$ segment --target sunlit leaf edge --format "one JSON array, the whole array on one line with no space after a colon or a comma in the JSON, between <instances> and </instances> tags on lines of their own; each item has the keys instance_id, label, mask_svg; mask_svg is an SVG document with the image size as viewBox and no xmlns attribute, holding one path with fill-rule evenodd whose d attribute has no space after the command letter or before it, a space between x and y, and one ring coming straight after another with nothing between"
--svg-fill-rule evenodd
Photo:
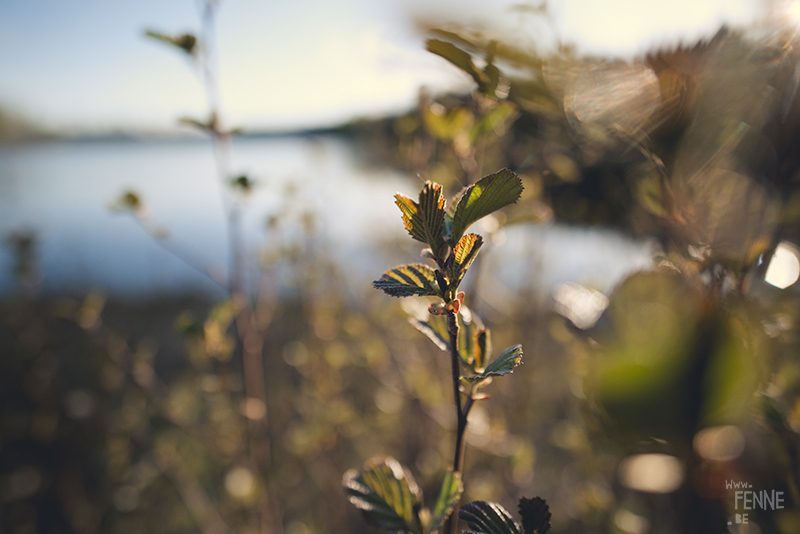
<instances>
[{"instance_id":1,"label":"sunlit leaf edge","mask_svg":"<svg viewBox=\"0 0 800 534\"><path fill-rule=\"evenodd\" d=\"M522 497L518 503L518 511L522 521L523 529L524 534L547 534L551 528L551 519L552 515L549 509L549 506L545 500L539 497L528 498Z\"/></svg>"},{"instance_id":2,"label":"sunlit leaf edge","mask_svg":"<svg viewBox=\"0 0 800 534\"><path fill-rule=\"evenodd\" d=\"M437 290L435 272L431 267L423 264L405 264L386 271L379 280L372 281L373 287L381 290L393 297L421 296L434 296L440 294Z\"/></svg>"},{"instance_id":3,"label":"sunlit leaf edge","mask_svg":"<svg viewBox=\"0 0 800 534\"><path fill-rule=\"evenodd\" d=\"M443 186L435 182L427 181L419 192L418 203L399 193L395 195L395 203L401 211L404 225L410 236L416 240L429 245L434 253L438 252L444 244L443 233L444 222L446 213L445 207L446 203L442 192Z\"/></svg>"},{"instance_id":4,"label":"sunlit leaf edge","mask_svg":"<svg viewBox=\"0 0 800 534\"><path fill-rule=\"evenodd\" d=\"M466 189L460 197L452 220L450 243L458 242L468 227L478 220L508 205L516 202L520 197L524 188L520 176L505 167L496 173L488 175Z\"/></svg>"},{"instance_id":5,"label":"sunlit leaf edge","mask_svg":"<svg viewBox=\"0 0 800 534\"><path fill-rule=\"evenodd\" d=\"M449 269L450 285L452 289L453 286L457 287L462 279L477 256L483 243L482 236L475 234L466 234L460 238L453 248L452 255L452 263Z\"/></svg>"},{"instance_id":6,"label":"sunlit leaf edge","mask_svg":"<svg viewBox=\"0 0 800 534\"><path fill-rule=\"evenodd\" d=\"M514 521L509 513L500 504L483 501L473 501L461 507L459 514L459 519L467 523L474 534L521 534L518 526Z\"/></svg>"},{"instance_id":7,"label":"sunlit leaf edge","mask_svg":"<svg viewBox=\"0 0 800 534\"><path fill-rule=\"evenodd\" d=\"M452 471L448 471L443 479L441 488L432 512L432 517L431 522L428 527L428 531L433 531L438 529L450 514L460 497L463 491L463 485L460 474Z\"/></svg>"},{"instance_id":8,"label":"sunlit leaf edge","mask_svg":"<svg viewBox=\"0 0 800 534\"><path fill-rule=\"evenodd\" d=\"M342 484L350 502L363 513L365 520L373 526L389 530L418 533L422 530L414 523L414 510L421 507L422 493L411 473L396 460L390 457L377 457L368 461L362 470L350 469L343 475ZM386 498L391 495L391 502Z\"/></svg>"},{"instance_id":9,"label":"sunlit leaf edge","mask_svg":"<svg viewBox=\"0 0 800 534\"><path fill-rule=\"evenodd\" d=\"M480 373L465 378L469 381L477 381L492 376L501 376L507 374L512 373L514 368L522 364L523 349L521 345L515 345L505 350Z\"/></svg>"}]
</instances>

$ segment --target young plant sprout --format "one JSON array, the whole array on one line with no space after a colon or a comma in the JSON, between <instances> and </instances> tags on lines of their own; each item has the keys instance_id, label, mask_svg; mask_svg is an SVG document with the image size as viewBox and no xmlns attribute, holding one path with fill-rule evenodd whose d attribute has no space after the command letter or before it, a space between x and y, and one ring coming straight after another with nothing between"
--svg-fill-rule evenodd
<instances>
[{"instance_id":1,"label":"young plant sprout","mask_svg":"<svg viewBox=\"0 0 800 534\"><path fill-rule=\"evenodd\" d=\"M482 236L465 232L476 221L518 200L523 190L522 180L510 170L504 169L480 179L446 203L440 183L426 182L415 201L398 193L395 197L406 229L412 238L428 246L421 252L431 263L404 264L387 271L372 285L394 297L428 296L437 298L428 308L431 317L424 321L412 319L411 323L450 356L457 426L453 466L445 475L433 510L422 507L422 494L409 471L392 458L371 459L361 471L351 470L344 475L343 484L351 502L362 511L368 523L390 531L426 534L440 530L449 518L449 532L457 532L458 505L463 488L462 476L468 415L475 402L489 397L479 390L491 382L493 377L508 374L522 362L522 347L518 345L508 348L490 363L490 334L477 316L464 306L465 294L458 289L483 244ZM499 505L478 501L467 506L496 510L507 530L498 530L500 522L484 531L461 514L475 532L522 533ZM542 534L547 531L540 528L523 534Z\"/></svg>"}]
</instances>

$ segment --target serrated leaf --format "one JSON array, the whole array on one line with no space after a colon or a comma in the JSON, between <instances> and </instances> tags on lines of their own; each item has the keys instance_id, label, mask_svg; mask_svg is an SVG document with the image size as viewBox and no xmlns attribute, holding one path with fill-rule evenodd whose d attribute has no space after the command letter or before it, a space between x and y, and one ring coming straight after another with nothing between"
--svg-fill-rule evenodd
<instances>
[{"instance_id":1,"label":"serrated leaf","mask_svg":"<svg viewBox=\"0 0 800 534\"><path fill-rule=\"evenodd\" d=\"M439 251L444 243L442 232L445 214L445 200L442 194L442 185L428 181L423 187L419 195L419 202L415 202L411 199L399 194L395 195L396 203L400 209L405 227L411 237L429 245L434 252Z\"/></svg>"},{"instance_id":2,"label":"serrated leaf","mask_svg":"<svg viewBox=\"0 0 800 534\"><path fill-rule=\"evenodd\" d=\"M414 511L421 507L422 495L420 490L409 471L392 458L376 458L367 462L362 471L350 470L343 476L342 484L350 502L362 511L367 522L372 525L386 530L421 533L421 529Z\"/></svg>"},{"instance_id":3,"label":"serrated leaf","mask_svg":"<svg viewBox=\"0 0 800 534\"><path fill-rule=\"evenodd\" d=\"M456 244L453 249L451 255L451 263L449 267L449 273L450 284L453 289L457 288L469 268L477 255L482 245L482 237L476 234L466 234Z\"/></svg>"},{"instance_id":4,"label":"serrated leaf","mask_svg":"<svg viewBox=\"0 0 800 534\"><path fill-rule=\"evenodd\" d=\"M416 295L423 296L434 296L439 294L436 283L435 272L431 267L423 264L406 264L394 268L385 272L380 279L373 282L373 286L392 296L403 297Z\"/></svg>"},{"instance_id":5,"label":"serrated leaf","mask_svg":"<svg viewBox=\"0 0 800 534\"><path fill-rule=\"evenodd\" d=\"M427 531L430 532L438 530L450 514L458 501L463 490L463 486L460 473L456 473L452 471L448 471L443 480L441 488L434 507L431 522L428 526Z\"/></svg>"},{"instance_id":6,"label":"serrated leaf","mask_svg":"<svg viewBox=\"0 0 800 534\"><path fill-rule=\"evenodd\" d=\"M461 507L459 514L459 519L466 522L474 534L521 534L517 525L513 520L510 514L500 505L496 503L490 503L483 501L473 501Z\"/></svg>"},{"instance_id":7,"label":"serrated leaf","mask_svg":"<svg viewBox=\"0 0 800 534\"><path fill-rule=\"evenodd\" d=\"M507 349L502 353L480 373L467 377L467 381L474 381L481 380L490 376L501 376L513 372L513 369L522 363L522 356L523 354L521 345L517 345Z\"/></svg>"},{"instance_id":8,"label":"serrated leaf","mask_svg":"<svg viewBox=\"0 0 800 534\"><path fill-rule=\"evenodd\" d=\"M523 353L521 345L517 345L507 349L502 353L490 364L486 368L483 374L485 376L499 376L513 372L513 369L522 363L522 357Z\"/></svg>"},{"instance_id":9,"label":"serrated leaf","mask_svg":"<svg viewBox=\"0 0 800 534\"><path fill-rule=\"evenodd\" d=\"M523 497L519 500L518 507L519 513L522 519L523 531L524 534L546 534L551 529L551 515L549 507L544 499L537 497L531 499Z\"/></svg>"},{"instance_id":10,"label":"serrated leaf","mask_svg":"<svg viewBox=\"0 0 800 534\"><path fill-rule=\"evenodd\" d=\"M460 198L453 217L450 243L458 242L467 228L481 218L518 200L523 190L522 180L513 172L507 169L503 169L495 173L487 176L467 188Z\"/></svg>"}]
</instances>

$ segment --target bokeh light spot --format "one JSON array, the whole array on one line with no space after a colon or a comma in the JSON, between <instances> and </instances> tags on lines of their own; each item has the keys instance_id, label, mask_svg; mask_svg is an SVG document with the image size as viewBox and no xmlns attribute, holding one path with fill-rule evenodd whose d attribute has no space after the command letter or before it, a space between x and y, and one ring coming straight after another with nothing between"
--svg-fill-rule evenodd
<instances>
[{"instance_id":1,"label":"bokeh light spot","mask_svg":"<svg viewBox=\"0 0 800 534\"><path fill-rule=\"evenodd\" d=\"M255 478L249 469L242 467L235 467L226 475L225 482L225 490L232 496L239 499L244 499L250 496L255 487Z\"/></svg>"},{"instance_id":2,"label":"bokeh light spot","mask_svg":"<svg viewBox=\"0 0 800 534\"><path fill-rule=\"evenodd\" d=\"M619 465L618 474L621 484L631 489L649 493L669 493L676 490L683 483L684 474L681 462L674 456L663 454L640 454L628 457Z\"/></svg>"},{"instance_id":3,"label":"bokeh light spot","mask_svg":"<svg viewBox=\"0 0 800 534\"><path fill-rule=\"evenodd\" d=\"M694 447L697 453L702 457L707 460L723 462L732 460L741 455L745 447L745 440L741 431L735 426L726 425L706 428L697 433L694 439Z\"/></svg>"}]
</instances>

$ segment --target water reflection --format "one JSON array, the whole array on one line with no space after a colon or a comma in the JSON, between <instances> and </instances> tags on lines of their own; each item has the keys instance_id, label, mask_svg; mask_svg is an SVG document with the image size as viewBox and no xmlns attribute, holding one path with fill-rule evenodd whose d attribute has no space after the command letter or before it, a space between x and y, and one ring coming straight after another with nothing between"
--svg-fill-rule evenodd
<instances>
[{"instance_id":1,"label":"water reflection","mask_svg":"<svg viewBox=\"0 0 800 534\"><path fill-rule=\"evenodd\" d=\"M224 273L228 262L224 219L207 145L201 142L169 143L119 143L35 145L0 149L0 181L26 175L17 183L15 199L0 214L0 229L22 253L6 247L0 249L0 291L8 293L21 281L47 292L101 288L105 291L131 295L151 292L196 290L220 296L220 288L174 256L173 252L213 272ZM395 207L390 204L393 193L414 188L400 172L361 167L348 144L334 138L239 139L234 146L241 166L258 179L245 208L243 221L254 273L258 266L258 256L280 263L294 253L276 246L280 243L303 243L307 238L308 214L313 214L317 246L324 246L335 260L347 265L355 285L381 271L387 251L382 244L401 234L397 229ZM545 296L552 285L587 278L607 289L628 269L649 266L649 244L631 242L614 232L536 226L512 227L515 241L503 247L505 232L495 226L496 263L509 269L502 282L515 289L539 280L527 276L521 262L545 261L548 274L537 291ZM128 189L137 190L137 213L143 214L145 227L158 229L160 240L151 237L130 218L108 209ZM537 242L546 247L537 251L528 247ZM20 228L36 229L23 233L11 233ZM492 278L485 283L497 284L500 280Z\"/></svg>"}]
</instances>

